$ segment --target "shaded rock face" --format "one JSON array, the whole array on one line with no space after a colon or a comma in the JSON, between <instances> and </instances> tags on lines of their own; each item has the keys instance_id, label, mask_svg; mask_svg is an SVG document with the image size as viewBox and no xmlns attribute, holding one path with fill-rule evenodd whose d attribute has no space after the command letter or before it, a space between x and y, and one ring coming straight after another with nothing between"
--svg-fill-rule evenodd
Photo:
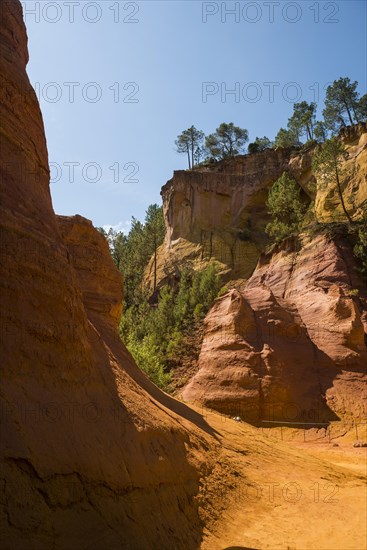
<instances>
[{"instance_id":1,"label":"shaded rock face","mask_svg":"<svg viewBox=\"0 0 367 550\"><path fill-rule=\"evenodd\" d=\"M122 291L123 287L122 276L111 260L108 243L101 233L96 230L90 221L80 216L57 216L58 227L64 242L67 247L71 264L77 276L79 285L82 291L84 306L90 314L94 313L100 316L105 323L115 329L120 320L122 311Z\"/></svg>"},{"instance_id":2,"label":"shaded rock face","mask_svg":"<svg viewBox=\"0 0 367 550\"><path fill-rule=\"evenodd\" d=\"M199 371L183 390L183 398L188 401L195 401L226 413L235 414L252 421L273 420L313 422L352 417L361 419L367 411L366 378L367 353L366 298L365 287L358 274L349 246L321 235L314 238L302 237L299 243L289 242L270 255L261 257L253 275L242 290L232 290L214 303L205 320L205 333L199 360Z\"/></svg>"},{"instance_id":3,"label":"shaded rock face","mask_svg":"<svg viewBox=\"0 0 367 550\"><path fill-rule=\"evenodd\" d=\"M269 220L266 204L269 188L286 171L301 185L305 202L315 201L316 218L321 222L339 221L344 219L338 193L334 187L318 188L316 193L315 179L312 169L312 158L315 147L302 151L287 149L271 150L225 160L207 167L199 167L192 171L175 171L173 177L161 190L166 228L166 238L158 253L157 278L159 282L175 273L175 266L183 261L191 261L195 269L201 269L207 265L209 260L216 259L220 265L224 279L248 278L253 272L266 239L264 229ZM342 138L349 153L349 159L343 164L343 189L349 213L357 220L367 208L367 125L362 123L356 127L345 129ZM153 260L146 271L146 281L151 287L153 283Z\"/></svg>"},{"instance_id":4,"label":"shaded rock face","mask_svg":"<svg viewBox=\"0 0 367 550\"><path fill-rule=\"evenodd\" d=\"M198 491L200 462L190 447L198 454L205 437L206 425L199 415L160 392L139 370L117 336L116 325L121 309L121 281L108 254L107 244L87 220L79 217L55 219L50 198L48 159L42 119L37 100L26 75L27 39L19 1L1 3L0 47L1 51L1 146L1 316L2 338L1 376L1 545L3 549L138 548L197 548L200 542L201 524L195 499Z\"/></svg>"}]
</instances>

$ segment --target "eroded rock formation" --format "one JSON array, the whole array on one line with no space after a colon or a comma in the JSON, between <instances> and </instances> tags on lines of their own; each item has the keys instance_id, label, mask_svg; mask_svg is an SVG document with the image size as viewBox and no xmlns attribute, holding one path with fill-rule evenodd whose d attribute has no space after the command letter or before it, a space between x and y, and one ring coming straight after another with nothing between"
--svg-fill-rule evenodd
<instances>
[{"instance_id":1,"label":"eroded rock formation","mask_svg":"<svg viewBox=\"0 0 367 550\"><path fill-rule=\"evenodd\" d=\"M198 458L209 429L200 416L156 389L137 367L117 336L116 325L121 309L121 281L108 254L107 242L81 217L56 219L50 199L48 158L42 118L36 96L26 75L27 41L20 2L2 2L0 35L2 88L1 93L1 307L2 341L1 376L1 546L4 550L53 548L60 549L86 548L90 550L131 548L148 549L197 548L201 537L201 526L197 501L201 462Z\"/></svg>"},{"instance_id":2,"label":"eroded rock formation","mask_svg":"<svg viewBox=\"0 0 367 550\"><path fill-rule=\"evenodd\" d=\"M296 241L291 240L268 255L262 255L252 276L240 290L233 289L214 303L205 320L205 333L199 360L199 371L183 390L184 399L197 402L229 414L236 414L251 421L270 420L321 422L341 418L363 418L367 412L366 373L367 358L366 293L365 284L360 277L348 243L322 235L311 237L305 235Z\"/></svg>"},{"instance_id":3,"label":"eroded rock formation","mask_svg":"<svg viewBox=\"0 0 367 550\"><path fill-rule=\"evenodd\" d=\"M314 201L316 218L320 222L339 221L344 218L337 191L334 187L316 188L311 164L314 146L304 150L284 149L270 150L226 160L190 171L175 171L173 177L161 190L167 232L164 244L159 248L157 272L158 281L162 281L175 275L176 266L185 261L192 262L195 269L201 269L214 259L218 261L225 279L248 278L253 272L266 239L264 228L269 220L266 204L268 190L285 170L301 185L305 202ZM343 139L350 156L344 164L343 192L347 200L347 207L351 216L357 219L367 207L367 125L362 123L358 126L344 130ZM153 261L146 271L146 282L152 286L153 276Z\"/></svg>"}]
</instances>

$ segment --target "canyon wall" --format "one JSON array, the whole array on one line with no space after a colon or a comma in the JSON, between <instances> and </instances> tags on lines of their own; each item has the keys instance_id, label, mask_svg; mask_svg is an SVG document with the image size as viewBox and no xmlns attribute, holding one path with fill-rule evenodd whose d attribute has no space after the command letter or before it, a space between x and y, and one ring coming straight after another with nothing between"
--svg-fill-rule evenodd
<instances>
[{"instance_id":1,"label":"canyon wall","mask_svg":"<svg viewBox=\"0 0 367 550\"><path fill-rule=\"evenodd\" d=\"M366 286L359 273L348 243L343 240L320 235L313 237L304 234L299 240L291 239L275 249L273 253L262 255L252 277L239 289L233 289L215 302L205 319L203 342L199 359L199 370L183 390L183 398L250 421L328 422L332 420L364 419L367 411L366 373L367 357L367 297Z\"/></svg>"},{"instance_id":2,"label":"canyon wall","mask_svg":"<svg viewBox=\"0 0 367 550\"><path fill-rule=\"evenodd\" d=\"M157 279L162 283L179 277L179 269L183 262L190 262L195 269L202 269L212 260L217 260L224 281L230 280L233 289L215 302L204 321L204 337L197 365L198 371L182 392L183 399L256 422L261 420L320 421L363 418L366 413L366 286L359 273L350 242L344 238L311 231L297 239L290 239L268 254L262 253L268 243L264 229L269 220L266 204L269 188L284 171L299 183L303 200L314 207L313 221L325 224L346 220L335 185L319 186L312 169L312 160L316 146L301 149L276 149L225 160L188 171L178 171L162 189L163 206L167 232L165 240L159 250ZM367 125L362 123L354 127L346 127L339 133L349 155L341 167L342 191L351 219L360 220L367 211ZM152 286L153 265L151 261L146 272L146 282Z\"/></svg>"},{"instance_id":3,"label":"canyon wall","mask_svg":"<svg viewBox=\"0 0 367 550\"><path fill-rule=\"evenodd\" d=\"M48 158L42 118L36 96L26 75L27 41L20 2L1 2L0 48L2 85L1 92L1 305L2 347L1 368L1 547L6 550L87 548L91 550L133 548L146 549L199 548L202 529L197 498L201 467L205 461L210 462L208 441L211 432L202 417L158 390L136 366L117 336L117 322L121 313L122 281L108 253L108 244L88 221L80 217L56 219L50 199Z\"/></svg>"},{"instance_id":4,"label":"canyon wall","mask_svg":"<svg viewBox=\"0 0 367 550\"><path fill-rule=\"evenodd\" d=\"M317 186L311 165L314 147L303 150L287 149L272 149L249 155L228 159L189 171L175 171L172 179L161 190L166 228L166 239L158 251L157 278L161 282L177 275L177 266L184 261L190 262L195 269L202 269L211 260L217 260L224 280L250 277L257 263L261 250L267 241L264 229L269 220L266 204L269 189L283 172L288 172L302 188L302 195L306 203L314 201L316 219L320 222L340 221L344 219L337 191L333 186L323 188ZM343 192L347 200L348 211L355 220L367 209L367 125L362 123L356 127L345 129L342 135L349 157L343 166ZM151 261L146 272L146 282L150 287L153 283L153 262Z\"/></svg>"}]
</instances>

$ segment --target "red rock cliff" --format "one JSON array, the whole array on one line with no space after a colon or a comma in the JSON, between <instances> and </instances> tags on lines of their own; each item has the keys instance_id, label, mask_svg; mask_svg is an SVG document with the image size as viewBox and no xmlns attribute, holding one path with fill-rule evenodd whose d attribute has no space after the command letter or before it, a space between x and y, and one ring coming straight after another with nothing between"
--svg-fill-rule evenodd
<instances>
[{"instance_id":1,"label":"red rock cliff","mask_svg":"<svg viewBox=\"0 0 367 550\"><path fill-rule=\"evenodd\" d=\"M1 55L1 251L2 255L1 288L2 353L1 362L1 545L3 549L86 548L90 550L132 548L147 549L198 548L201 526L195 497L198 491L199 464L190 449L192 441L198 450L206 434L196 427L195 422L207 429L201 417L162 393L146 379L116 336L116 324L121 308L121 282L107 251L107 244L87 220L78 217L56 219L50 199L48 159L42 119L38 103L25 71L28 58L26 34L19 1L1 3L0 51Z\"/></svg>"},{"instance_id":2,"label":"red rock cliff","mask_svg":"<svg viewBox=\"0 0 367 550\"><path fill-rule=\"evenodd\" d=\"M350 248L346 242L320 235L316 237L303 236L296 243L289 241L270 254L262 256L252 276L241 290L232 290L214 303L205 320L205 333L199 360L199 371L182 391L184 399L204 404L215 409L255 421L270 420L322 422L342 418L364 418L367 410L366 376L367 354L367 325L366 288L358 273Z\"/></svg>"}]
</instances>

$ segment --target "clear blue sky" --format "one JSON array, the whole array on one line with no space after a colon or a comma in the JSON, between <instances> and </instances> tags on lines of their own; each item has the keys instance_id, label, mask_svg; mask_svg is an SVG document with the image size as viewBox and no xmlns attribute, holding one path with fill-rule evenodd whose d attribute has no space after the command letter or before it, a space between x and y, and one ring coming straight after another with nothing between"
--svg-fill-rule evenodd
<instances>
[{"instance_id":1,"label":"clear blue sky","mask_svg":"<svg viewBox=\"0 0 367 550\"><path fill-rule=\"evenodd\" d=\"M186 168L186 159L175 152L174 141L178 133L193 124L206 133L212 132L222 121L234 123L249 130L250 141L259 136L273 137L281 126L285 126L292 110L292 100L319 101L321 113L325 84L345 75L359 82L359 92L366 93L366 1L339 1L255 2L146 1L130 2L107 0L97 2L29 1L23 2L29 39L30 61L27 70L33 85L37 82L45 125L50 160L54 164L51 189L55 211L61 214L80 214L92 220L96 226L124 224L133 216L142 219L148 204L160 201L160 188L172 175L173 170ZM203 85L211 81L213 93L203 101ZM80 163L74 167L74 182L70 182L71 166L64 163ZM241 96L224 94L237 86ZM225 8L238 10L235 14L226 13Z\"/></svg>"}]
</instances>

